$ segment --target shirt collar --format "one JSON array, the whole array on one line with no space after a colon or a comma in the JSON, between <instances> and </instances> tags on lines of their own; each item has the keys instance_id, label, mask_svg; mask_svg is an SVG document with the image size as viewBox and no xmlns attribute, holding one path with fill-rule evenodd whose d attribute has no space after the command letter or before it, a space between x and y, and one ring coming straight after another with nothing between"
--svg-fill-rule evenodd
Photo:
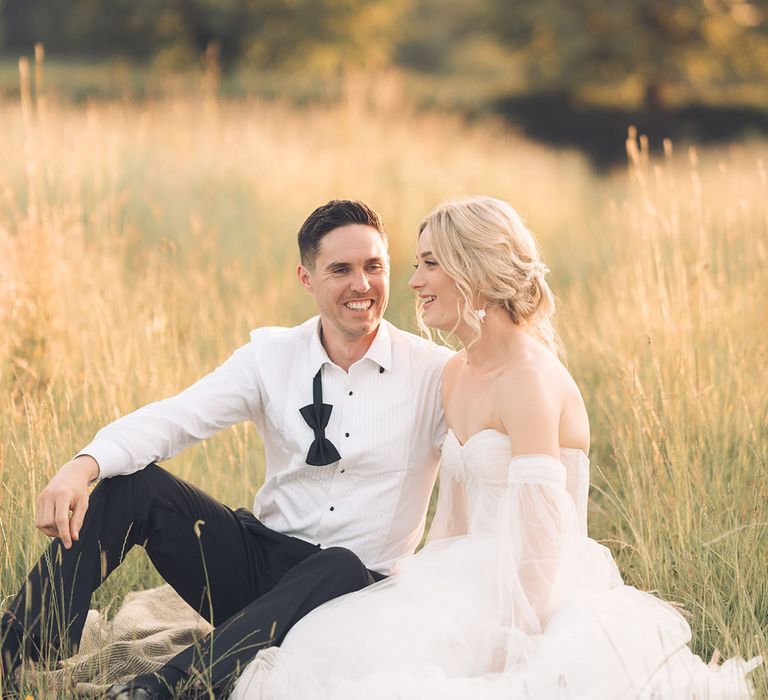
<instances>
[{"instance_id":1,"label":"shirt collar","mask_svg":"<svg viewBox=\"0 0 768 700\"><path fill-rule=\"evenodd\" d=\"M372 361L385 371L391 371L392 345L392 341L388 322L382 318L376 336L364 357Z\"/></svg>"},{"instance_id":2,"label":"shirt collar","mask_svg":"<svg viewBox=\"0 0 768 700\"><path fill-rule=\"evenodd\" d=\"M362 360L368 359L385 371L391 371L392 341L388 322L382 318L375 338ZM333 364L320 340L320 317L316 316L311 327L308 362L313 375L326 363Z\"/></svg>"}]
</instances>

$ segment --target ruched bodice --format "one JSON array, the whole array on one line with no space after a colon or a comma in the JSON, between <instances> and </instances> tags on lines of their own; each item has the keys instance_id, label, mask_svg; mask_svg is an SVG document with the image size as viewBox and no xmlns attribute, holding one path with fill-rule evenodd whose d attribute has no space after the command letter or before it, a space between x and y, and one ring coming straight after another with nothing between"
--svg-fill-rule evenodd
<instances>
[{"instance_id":1,"label":"ruched bodice","mask_svg":"<svg viewBox=\"0 0 768 700\"><path fill-rule=\"evenodd\" d=\"M560 448L560 462L552 458L530 460L524 457L518 457L513 460L509 437L496 429L485 429L473 434L462 445L450 428L442 449L441 472L441 484L449 480L462 486L466 496L467 534L491 534L495 525L500 499L512 482L540 483L564 488L572 498L578 515L580 530L586 535L586 519L589 482L589 460L582 450L570 448Z\"/></svg>"}]
</instances>

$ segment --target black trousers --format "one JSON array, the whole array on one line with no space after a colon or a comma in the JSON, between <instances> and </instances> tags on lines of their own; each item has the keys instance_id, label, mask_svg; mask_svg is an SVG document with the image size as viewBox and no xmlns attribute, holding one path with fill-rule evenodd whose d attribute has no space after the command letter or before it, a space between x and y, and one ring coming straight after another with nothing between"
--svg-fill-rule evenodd
<instances>
[{"instance_id":1,"label":"black trousers","mask_svg":"<svg viewBox=\"0 0 768 700\"><path fill-rule=\"evenodd\" d=\"M342 548L321 549L304 541L270 530L245 509L233 511L195 487L153 464L136 473L104 480L93 490L79 540L67 551L56 538L32 571L2 618L2 660L7 671L22 657L62 659L77 650L93 592L122 561L133 545L143 545L157 570L182 598L214 626L214 632L176 656L156 674L170 687L187 678L200 676L218 692L225 693L241 669L261 648L280 644L291 627L312 609L335 597L364 587L384 576L368 570L354 553Z\"/></svg>"}]
</instances>

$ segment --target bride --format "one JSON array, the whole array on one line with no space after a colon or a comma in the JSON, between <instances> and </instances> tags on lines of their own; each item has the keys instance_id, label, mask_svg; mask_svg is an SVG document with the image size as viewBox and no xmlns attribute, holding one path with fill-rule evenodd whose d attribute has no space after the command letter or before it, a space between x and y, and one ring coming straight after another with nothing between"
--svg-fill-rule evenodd
<instances>
[{"instance_id":1,"label":"bride","mask_svg":"<svg viewBox=\"0 0 768 700\"><path fill-rule=\"evenodd\" d=\"M572 377L558 359L558 343L553 326L554 301L534 239L511 206L495 198L473 197L438 205L422 225L418 241L416 270L409 284L418 293L420 325L454 334L464 346L444 368L442 392L449 433L443 446L437 509L426 547L404 561L394 577L320 607L294 627L280 648L266 649L245 669L232 696L238 700L366 699L584 698L613 700L617 698L751 698L747 674L760 660L731 659L719 667L707 665L689 650L690 629L676 609L651 595L624 584L608 550L587 537L587 518L589 425L582 397Z\"/></svg>"}]
</instances>

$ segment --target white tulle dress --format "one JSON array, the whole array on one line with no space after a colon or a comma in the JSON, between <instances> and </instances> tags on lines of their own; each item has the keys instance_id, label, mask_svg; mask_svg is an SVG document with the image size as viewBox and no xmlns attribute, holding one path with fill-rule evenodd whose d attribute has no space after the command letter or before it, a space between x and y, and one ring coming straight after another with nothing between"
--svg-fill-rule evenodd
<instances>
[{"instance_id":1,"label":"white tulle dress","mask_svg":"<svg viewBox=\"0 0 768 700\"><path fill-rule=\"evenodd\" d=\"M711 699L752 697L747 675L761 660L733 659L711 668L689 650L690 628L673 606L623 583L609 551L586 535L588 459L580 450L562 449L561 460L539 455L512 458L507 435L486 429L472 436L463 446L450 431L443 448L438 506L428 545L401 564L395 577L328 603L301 620L288 635L282 647L264 650L244 671L232 696L238 700L457 700L539 698L582 698L592 700L627 698Z\"/></svg>"}]
</instances>

